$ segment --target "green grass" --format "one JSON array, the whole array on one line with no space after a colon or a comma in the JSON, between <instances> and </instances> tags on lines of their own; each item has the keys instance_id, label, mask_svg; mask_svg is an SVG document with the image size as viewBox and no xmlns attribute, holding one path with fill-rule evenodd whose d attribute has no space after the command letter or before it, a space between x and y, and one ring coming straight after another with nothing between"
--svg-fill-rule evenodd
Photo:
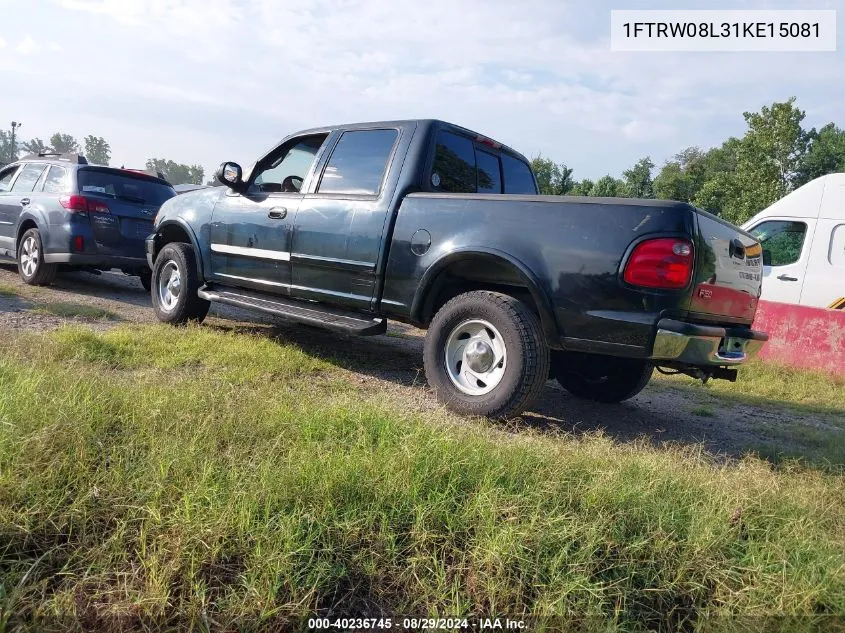
<instances>
[{"instance_id":1,"label":"green grass","mask_svg":"<svg viewBox=\"0 0 845 633\"><path fill-rule=\"evenodd\" d=\"M702 407L697 407L692 410L692 414L697 416L704 417L714 417L715 413L712 407L704 406L700 406Z\"/></svg>"},{"instance_id":2,"label":"green grass","mask_svg":"<svg viewBox=\"0 0 845 633\"><path fill-rule=\"evenodd\" d=\"M87 320L120 320L120 317L115 313L106 309L79 303L67 302L47 302L40 303L33 307L32 311L36 313L56 316L64 318L77 318Z\"/></svg>"},{"instance_id":3,"label":"green grass","mask_svg":"<svg viewBox=\"0 0 845 633\"><path fill-rule=\"evenodd\" d=\"M531 432L507 433L492 423L410 411L389 394L357 389L333 365L260 337L195 327L125 326L101 334L79 328L0 337L0 608L10 625L63 631L74 618L89 629L123 631L149 626L177 630L280 630L302 626L300 618L317 613L333 616L386 613L424 615L556 615L575 622L593 614L629 632L653 627L710 630L705 615L845 615L845 476L788 463L776 467L753 456L733 463L715 462L697 447L653 447L645 443L618 444L603 436L552 436Z\"/></svg>"},{"instance_id":4,"label":"green grass","mask_svg":"<svg viewBox=\"0 0 845 633\"><path fill-rule=\"evenodd\" d=\"M757 406L770 406L773 402L786 405L801 411L831 413L841 416L845 429L845 378L817 371L799 370L759 361L754 361L739 369L738 380L733 383L723 380L710 381L705 385L692 381L687 376L666 376L655 373L655 384L670 385L674 388L683 390L694 396L709 395L723 400L738 401Z\"/></svg>"},{"instance_id":5,"label":"green grass","mask_svg":"<svg viewBox=\"0 0 845 633\"><path fill-rule=\"evenodd\" d=\"M6 284L0 283L0 297L9 297L18 296L19 293L16 287Z\"/></svg>"}]
</instances>

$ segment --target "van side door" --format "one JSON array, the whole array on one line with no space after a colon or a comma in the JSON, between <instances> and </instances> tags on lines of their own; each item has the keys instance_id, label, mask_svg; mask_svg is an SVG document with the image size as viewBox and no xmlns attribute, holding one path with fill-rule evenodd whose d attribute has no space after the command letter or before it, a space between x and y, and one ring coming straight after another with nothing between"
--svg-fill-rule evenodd
<instances>
[{"instance_id":1,"label":"van side door","mask_svg":"<svg viewBox=\"0 0 845 633\"><path fill-rule=\"evenodd\" d=\"M810 256L810 249L818 220L813 218L766 217L748 230L761 243L763 250L763 270L762 299L772 301L799 305Z\"/></svg>"}]
</instances>

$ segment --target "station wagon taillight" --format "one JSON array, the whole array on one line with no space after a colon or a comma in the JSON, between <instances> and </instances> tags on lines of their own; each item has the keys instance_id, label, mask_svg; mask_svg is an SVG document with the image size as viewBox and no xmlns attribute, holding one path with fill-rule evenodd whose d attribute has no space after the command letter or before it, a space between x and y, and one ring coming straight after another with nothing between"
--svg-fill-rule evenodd
<instances>
[{"instance_id":1,"label":"station wagon taillight","mask_svg":"<svg viewBox=\"0 0 845 633\"><path fill-rule=\"evenodd\" d=\"M687 240L675 238L656 238L642 242L635 247L625 267L623 275L624 281L632 285L651 288L668 289L680 289L686 287L691 279L694 264L693 245Z\"/></svg>"},{"instance_id":2,"label":"station wagon taillight","mask_svg":"<svg viewBox=\"0 0 845 633\"><path fill-rule=\"evenodd\" d=\"M92 199L82 195L73 194L69 195L65 195L60 198L60 203L62 207L73 212L79 212L110 213L108 205L104 202Z\"/></svg>"}]
</instances>

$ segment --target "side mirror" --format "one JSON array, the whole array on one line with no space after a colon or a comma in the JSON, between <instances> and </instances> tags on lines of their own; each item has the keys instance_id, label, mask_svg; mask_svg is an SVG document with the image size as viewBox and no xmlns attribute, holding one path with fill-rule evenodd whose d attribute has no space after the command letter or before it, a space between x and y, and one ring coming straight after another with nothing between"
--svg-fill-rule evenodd
<instances>
[{"instance_id":1,"label":"side mirror","mask_svg":"<svg viewBox=\"0 0 845 633\"><path fill-rule=\"evenodd\" d=\"M764 249L762 252L762 262L764 266L771 266L771 252L768 250Z\"/></svg>"},{"instance_id":2,"label":"side mirror","mask_svg":"<svg viewBox=\"0 0 845 633\"><path fill-rule=\"evenodd\" d=\"M215 174L216 179L222 184L227 186L239 192L244 186L242 169L239 164L232 162L223 162Z\"/></svg>"}]
</instances>

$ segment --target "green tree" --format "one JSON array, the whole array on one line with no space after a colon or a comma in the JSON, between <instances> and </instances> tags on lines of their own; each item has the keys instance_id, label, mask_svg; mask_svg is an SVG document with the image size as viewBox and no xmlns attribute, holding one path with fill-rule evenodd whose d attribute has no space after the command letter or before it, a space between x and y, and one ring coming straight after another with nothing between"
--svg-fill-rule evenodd
<instances>
[{"instance_id":1,"label":"green tree","mask_svg":"<svg viewBox=\"0 0 845 633\"><path fill-rule=\"evenodd\" d=\"M78 153L80 149L78 141L71 135L57 132L51 136L50 143L54 151L61 153Z\"/></svg>"},{"instance_id":2,"label":"green tree","mask_svg":"<svg viewBox=\"0 0 845 633\"><path fill-rule=\"evenodd\" d=\"M13 144L10 131L0 130L0 163L5 163L17 161L18 148L16 147L17 141Z\"/></svg>"},{"instance_id":3,"label":"green tree","mask_svg":"<svg viewBox=\"0 0 845 633\"><path fill-rule=\"evenodd\" d=\"M29 154L38 154L44 152L49 152L53 149L41 139L36 137L22 143L21 146L23 150Z\"/></svg>"},{"instance_id":4,"label":"green tree","mask_svg":"<svg viewBox=\"0 0 845 633\"><path fill-rule=\"evenodd\" d=\"M595 184L592 180L588 179L583 179L582 181L576 182L571 190L570 189L569 195L578 196L590 196Z\"/></svg>"},{"instance_id":5,"label":"green tree","mask_svg":"<svg viewBox=\"0 0 845 633\"><path fill-rule=\"evenodd\" d=\"M706 155L699 147L689 147L675 155L672 160L666 162L654 179L653 186L654 195L658 198L691 202L695 197L707 178Z\"/></svg>"},{"instance_id":6,"label":"green tree","mask_svg":"<svg viewBox=\"0 0 845 633\"><path fill-rule=\"evenodd\" d=\"M111 154L110 144L102 137L97 137L89 135L84 138L85 156L88 161L100 165L109 165Z\"/></svg>"},{"instance_id":7,"label":"green tree","mask_svg":"<svg viewBox=\"0 0 845 633\"><path fill-rule=\"evenodd\" d=\"M798 179L798 171L809 144L809 135L801 126L805 113L795 106L795 97L783 102L775 102L771 107L765 106L757 113L744 112L744 116L749 129L736 145L736 167L732 177L735 181L729 186L733 195L728 197L722 196L724 205L720 214L731 222L741 223L793 190ZM723 177L719 180L727 187L727 179Z\"/></svg>"},{"instance_id":8,"label":"green tree","mask_svg":"<svg viewBox=\"0 0 845 633\"><path fill-rule=\"evenodd\" d=\"M620 188L624 187L624 183L621 181L616 179L610 175L606 175L599 179L592 188L589 195L595 197L615 197L619 196Z\"/></svg>"},{"instance_id":9,"label":"green tree","mask_svg":"<svg viewBox=\"0 0 845 633\"><path fill-rule=\"evenodd\" d=\"M798 167L795 185L800 186L816 178L832 173L845 171L845 130L840 129L833 123L829 123L819 130L813 129L808 133L809 146Z\"/></svg>"},{"instance_id":10,"label":"green tree","mask_svg":"<svg viewBox=\"0 0 845 633\"><path fill-rule=\"evenodd\" d=\"M174 185L181 184L195 184L199 185L203 183L204 173L203 167L199 165L189 165L177 163L171 160L155 158L151 158L146 161L146 168L152 170L162 173L167 181Z\"/></svg>"},{"instance_id":11,"label":"green tree","mask_svg":"<svg viewBox=\"0 0 845 633\"><path fill-rule=\"evenodd\" d=\"M563 163L558 164L551 160L539 155L531 160L531 166L537 178L540 194L545 195L564 195L570 192L573 188L575 183L572 177L573 169L568 167Z\"/></svg>"},{"instance_id":12,"label":"green tree","mask_svg":"<svg viewBox=\"0 0 845 633\"><path fill-rule=\"evenodd\" d=\"M652 175L654 164L649 157L645 157L636 162L634 166L623 172L623 187L617 187L618 191L617 195L624 193L627 197L640 198L654 198Z\"/></svg>"}]
</instances>

